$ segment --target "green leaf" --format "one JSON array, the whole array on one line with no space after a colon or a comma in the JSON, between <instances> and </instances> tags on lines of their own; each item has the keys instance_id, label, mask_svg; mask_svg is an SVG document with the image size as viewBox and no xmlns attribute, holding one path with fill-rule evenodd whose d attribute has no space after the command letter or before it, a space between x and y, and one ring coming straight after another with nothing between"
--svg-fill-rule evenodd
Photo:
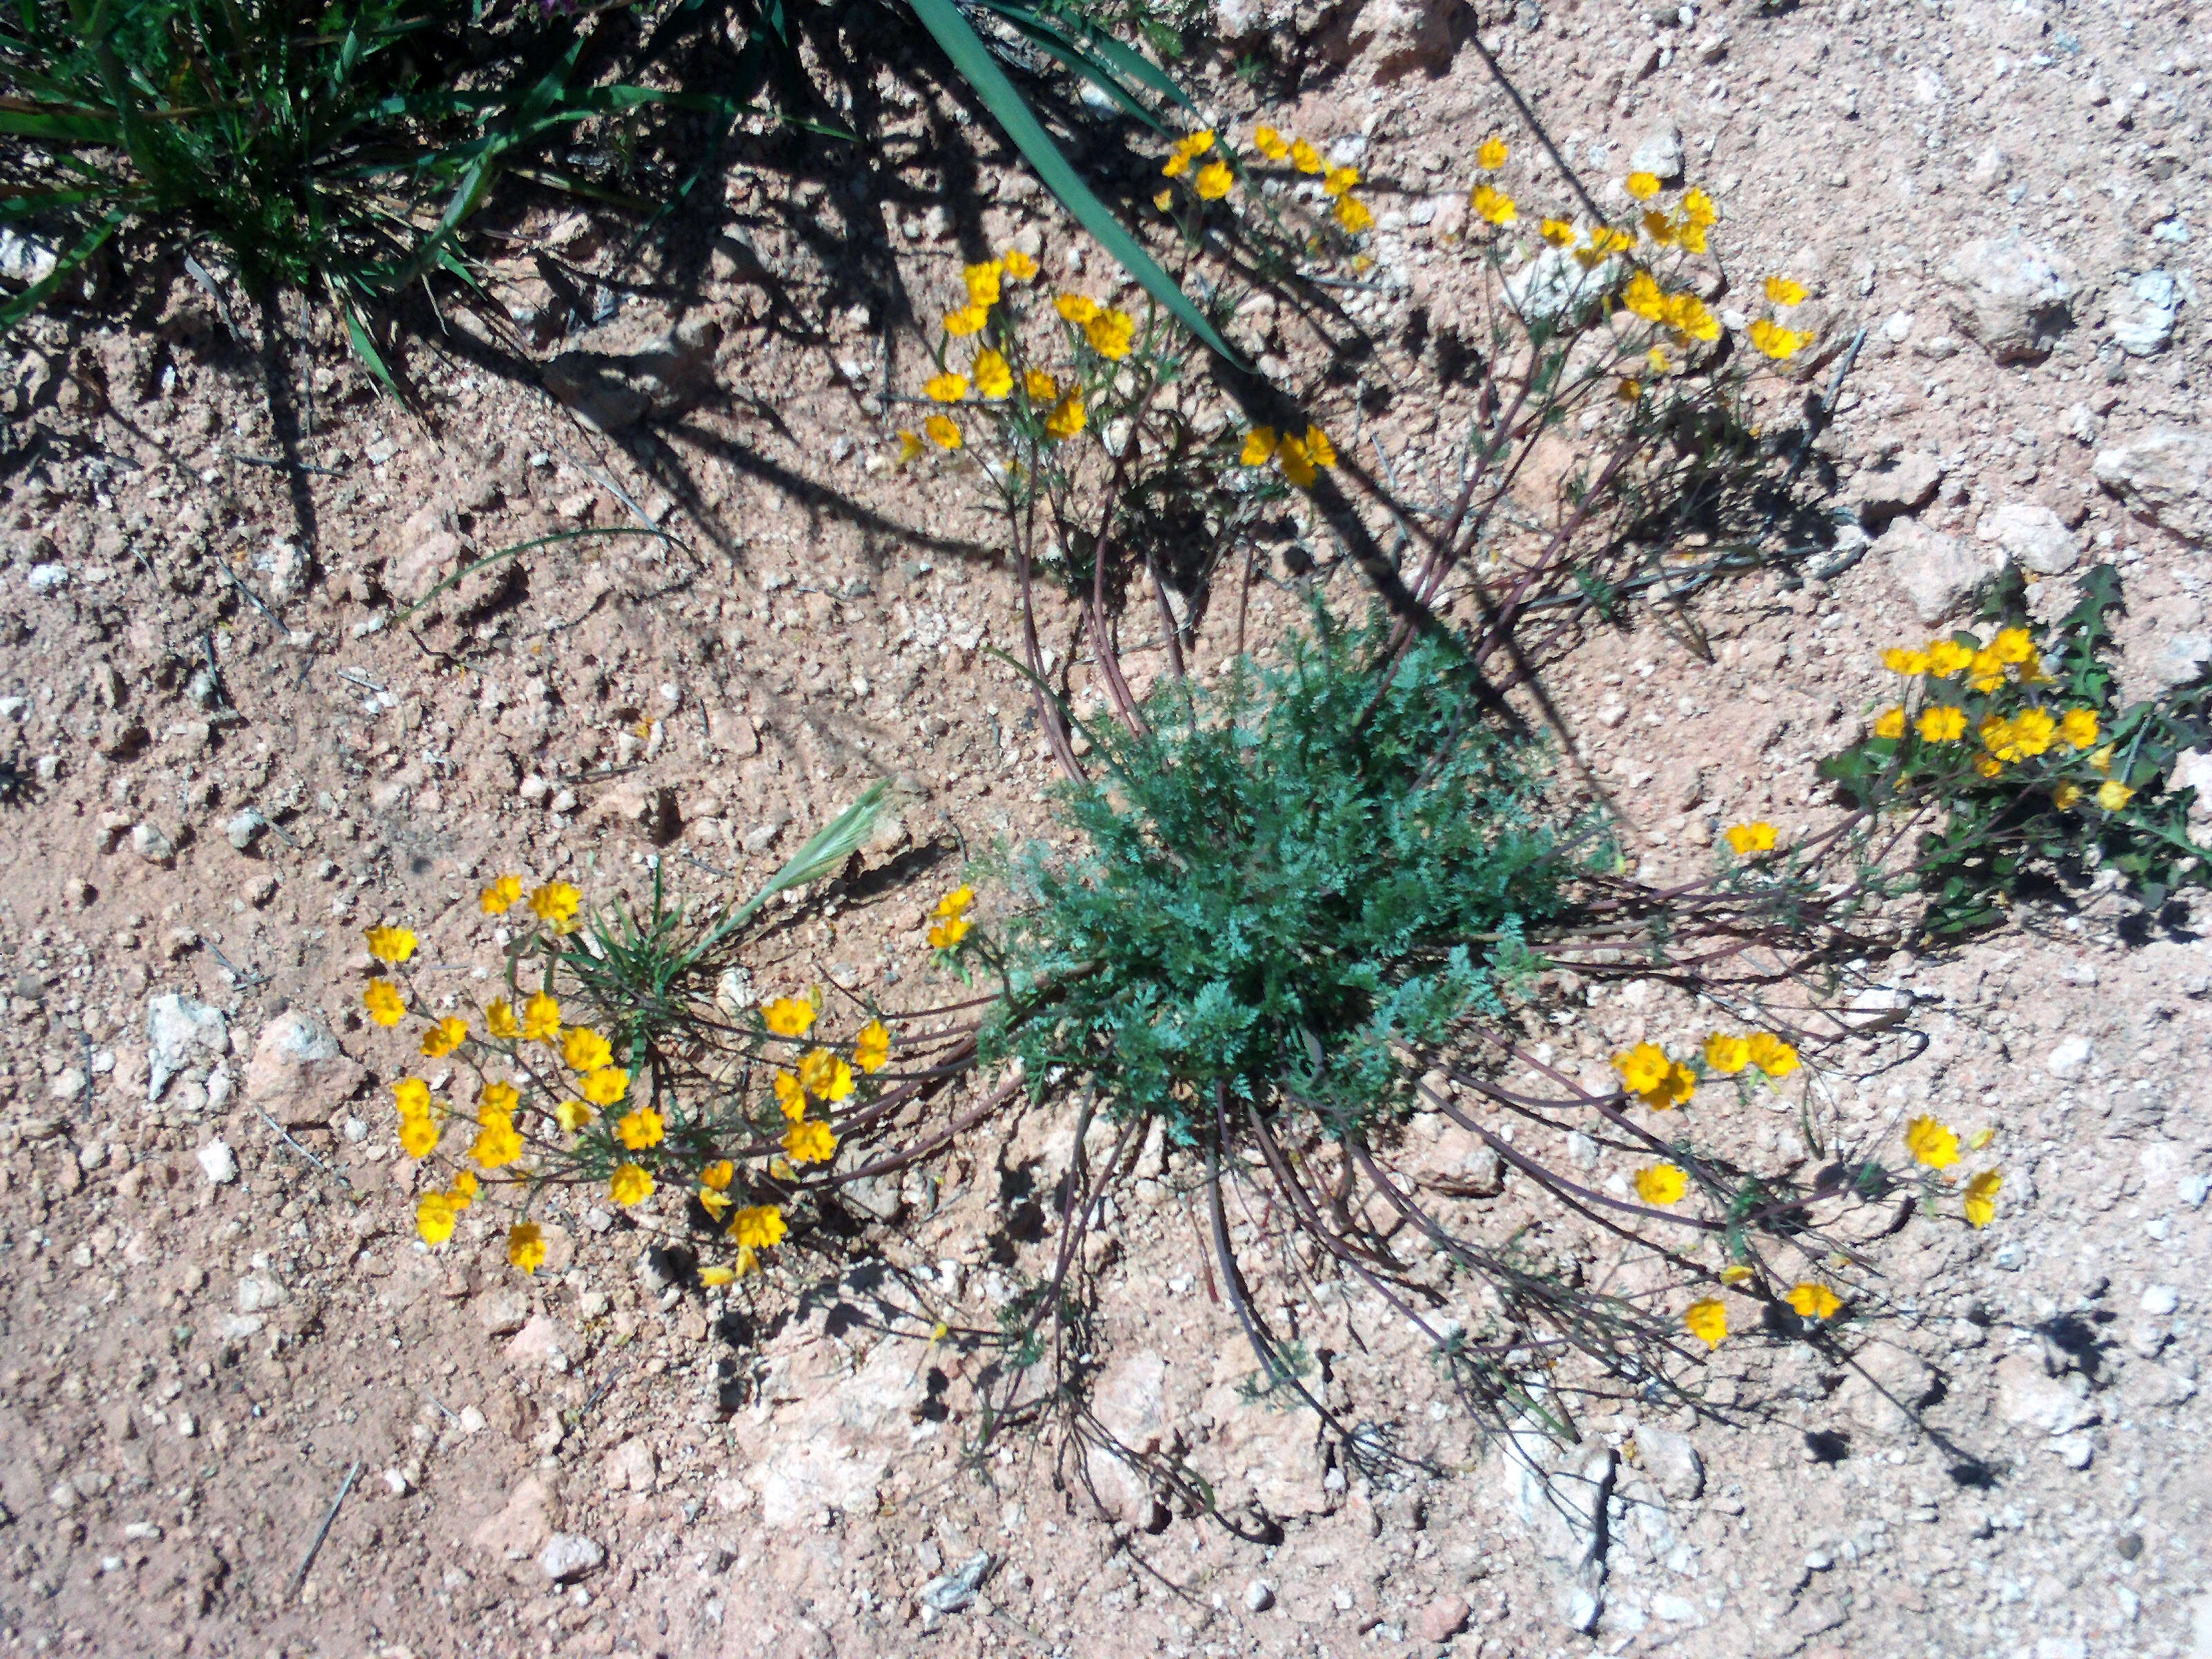
<instances>
[{"instance_id":1,"label":"green leaf","mask_svg":"<svg viewBox=\"0 0 2212 1659\"><path fill-rule=\"evenodd\" d=\"M66 279L81 266L112 235L125 216L121 209L113 210L58 262L52 272L0 307L0 332L11 329L53 294Z\"/></svg>"},{"instance_id":2,"label":"green leaf","mask_svg":"<svg viewBox=\"0 0 2212 1659\"><path fill-rule=\"evenodd\" d=\"M1232 364L1243 364L1195 305L1081 179L952 0L910 0L915 13L1035 170L1039 179L1115 258L1157 300L1200 340Z\"/></svg>"}]
</instances>

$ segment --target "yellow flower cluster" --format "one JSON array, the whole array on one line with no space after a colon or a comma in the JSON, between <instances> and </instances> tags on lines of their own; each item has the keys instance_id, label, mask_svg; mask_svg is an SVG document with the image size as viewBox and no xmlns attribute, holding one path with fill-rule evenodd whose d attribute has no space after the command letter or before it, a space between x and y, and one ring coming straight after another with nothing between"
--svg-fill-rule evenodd
<instances>
[{"instance_id":1,"label":"yellow flower cluster","mask_svg":"<svg viewBox=\"0 0 2212 1659\"><path fill-rule=\"evenodd\" d=\"M2025 628L2002 629L1986 646L1965 635L1917 646L1892 646L1882 653L1883 666L1907 679L1937 683L1962 678L1967 690L1984 696L2008 687L2025 691L2051 684L2031 633ZM2112 747L2097 748L2103 735L2097 711L2082 706L2058 712L2033 704L2008 715L1990 709L1973 727L1981 747L1972 764L1980 776L1994 779L2007 767L2061 750L2094 752L2086 763L2099 775L2110 772ZM1871 730L1878 739L1901 740L1909 729L1929 744L1962 742L1969 726L1966 709L1952 702L1924 702L1915 717L1901 703L1879 714ZM2124 782L2107 777L2095 789L2096 802L2106 811L2120 811L2135 794ZM2062 810L2073 808L2086 794L2082 782L2063 779L2053 787L2053 799Z\"/></svg>"},{"instance_id":2,"label":"yellow flower cluster","mask_svg":"<svg viewBox=\"0 0 2212 1659\"><path fill-rule=\"evenodd\" d=\"M1036 259L1018 248L1009 248L996 258L963 268L966 303L945 314L942 329L950 338L965 338L983 334L1008 283L1026 284L1040 273ZM1001 401L1015 391L1016 378L1003 350L987 347L979 349L967 375L945 368L925 384L924 393L932 402L947 406L960 404L973 389L983 400ZM925 441L949 453L963 447L966 436L957 422L942 410L932 413L923 422L921 432L900 431L901 465L909 462L923 452ZM1050 404L1059 398L1059 389L1050 376L1034 370L1022 380L1024 396L1032 403ZM1064 436L1081 428L1083 418L1079 395L1073 399L1073 428ZM1069 418L1064 406L1053 411L1066 426Z\"/></svg>"},{"instance_id":3,"label":"yellow flower cluster","mask_svg":"<svg viewBox=\"0 0 2212 1659\"><path fill-rule=\"evenodd\" d=\"M1319 151L1304 138L1287 140L1275 129L1264 125L1255 127L1251 143L1270 163L1287 163L1302 173L1322 177L1324 193L1332 202L1332 216L1341 229L1355 236L1371 229L1374 221L1370 209L1352 192L1361 179L1356 167L1331 167Z\"/></svg>"},{"instance_id":4,"label":"yellow flower cluster","mask_svg":"<svg viewBox=\"0 0 2212 1659\"><path fill-rule=\"evenodd\" d=\"M1709 343L1720 337L1720 321L1695 294L1685 290L1668 295L1648 271L1638 270L1631 277L1622 291L1622 303L1632 314L1671 331L1680 340Z\"/></svg>"},{"instance_id":5,"label":"yellow flower cluster","mask_svg":"<svg viewBox=\"0 0 2212 1659\"><path fill-rule=\"evenodd\" d=\"M1196 194L1203 200L1219 200L1229 195L1235 183L1234 171L1219 155L1192 173L1194 161L1216 149L1216 136L1210 129L1189 134L1174 146L1162 171L1170 179L1192 174L1192 185Z\"/></svg>"},{"instance_id":6,"label":"yellow flower cluster","mask_svg":"<svg viewBox=\"0 0 2212 1659\"><path fill-rule=\"evenodd\" d=\"M1778 361L1788 359L1813 341L1815 337L1811 331L1796 331L1768 318L1752 321L1746 331L1753 345L1765 356ZM1765 279L1763 290L1770 302L1782 307L1796 307L1806 298L1808 290L1791 278L1775 275Z\"/></svg>"},{"instance_id":7,"label":"yellow flower cluster","mask_svg":"<svg viewBox=\"0 0 2212 1659\"><path fill-rule=\"evenodd\" d=\"M1331 441L1317 425L1309 424L1304 435L1278 434L1273 427L1258 427L1247 433L1239 457L1239 464L1249 468L1263 465L1272 460L1285 479L1299 488L1310 488L1316 480L1317 468L1334 466L1337 457Z\"/></svg>"},{"instance_id":8,"label":"yellow flower cluster","mask_svg":"<svg viewBox=\"0 0 2212 1659\"><path fill-rule=\"evenodd\" d=\"M964 884L940 899L933 913L934 918L927 933L927 940L933 950L943 951L957 949L970 931L971 924L965 914L975 896L971 887Z\"/></svg>"},{"instance_id":9,"label":"yellow flower cluster","mask_svg":"<svg viewBox=\"0 0 2212 1659\"><path fill-rule=\"evenodd\" d=\"M1906 1147L1918 1163L1939 1172L1958 1163L1961 1143L1955 1131L1932 1116L1923 1115L1912 1119L1905 1127L1904 1137ZM2002 1186L2002 1174L1994 1168L1971 1176L1961 1191L1962 1213L1970 1224L1978 1229L1987 1226L1995 1217L1996 1196ZM1972 1144L1978 1148L1986 1144L1992 1133L1986 1129L1977 1133Z\"/></svg>"},{"instance_id":10,"label":"yellow flower cluster","mask_svg":"<svg viewBox=\"0 0 2212 1659\"><path fill-rule=\"evenodd\" d=\"M1612 1064L1627 1090L1653 1110L1667 1110L1687 1103L1694 1093L1698 1078L1688 1066L1669 1057L1661 1045L1646 1041L1613 1056ZM1799 1054L1792 1045L1770 1031L1739 1036L1716 1032L1707 1037L1701 1055L1706 1069L1717 1075L1734 1076L1753 1066L1774 1080L1788 1076L1800 1066ZM1681 1194L1678 1185L1669 1198L1644 1194L1649 1202L1670 1203ZM1660 1165L1655 1168L1662 1171L1674 1166ZM1654 1176L1663 1187L1666 1177Z\"/></svg>"}]
</instances>

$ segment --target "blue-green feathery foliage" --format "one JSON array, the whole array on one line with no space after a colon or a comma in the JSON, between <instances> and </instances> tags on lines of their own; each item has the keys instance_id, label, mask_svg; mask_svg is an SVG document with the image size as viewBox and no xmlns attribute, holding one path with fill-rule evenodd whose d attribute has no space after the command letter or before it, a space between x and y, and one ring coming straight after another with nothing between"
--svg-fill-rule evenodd
<instances>
[{"instance_id":1,"label":"blue-green feathery foliage","mask_svg":"<svg viewBox=\"0 0 2212 1659\"><path fill-rule=\"evenodd\" d=\"M1209 1118L1215 1084L1268 1111L1300 1102L1337 1131L1401 1108L1406 1088L1393 1049L1437 1041L1460 1017L1499 1005L1497 978L1528 963L1522 929L1559 910L1571 871L1543 813L1541 755L1530 741L1504 734L1448 645L1417 645L1382 684L1381 625L1349 635L1317 611L1315 634L1291 641L1282 668L1241 668L1218 699L1164 686L1144 708L1152 734L1099 733L1099 781L1065 791L1061 808L1090 849L1072 860L1034 847L1012 862L1012 886L1031 902L1011 925L1003 955L1011 997L989 1049L1019 1055L1040 1086L1054 1066L1094 1076L1117 1115L1158 1114L1185 1140Z\"/></svg>"}]
</instances>

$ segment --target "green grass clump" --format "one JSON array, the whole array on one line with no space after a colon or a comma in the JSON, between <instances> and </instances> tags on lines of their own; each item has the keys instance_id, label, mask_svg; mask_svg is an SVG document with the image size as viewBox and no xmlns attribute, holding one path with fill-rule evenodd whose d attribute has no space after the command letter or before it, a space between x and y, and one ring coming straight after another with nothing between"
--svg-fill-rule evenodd
<instances>
[{"instance_id":1,"label":"green grass clump","mask_svg":"<svg viewBox=\"0 0 2212 1659\"><path fill-rule=\"evenodd\" d=\"M1289 641L1282 668L1240 667L1218 700L1174 684L1146 702L1144 732L1103 732L1101 781L1066 791L1062 811L1090 849L1071 861L1032 848L1008 872L1031 904L1012 923L1001 956L1012 1012L994 1035L1000 1051L1018 1054L1040 1087L1056 1066L1093 1076L1117 1115L1156 1115L1186 1142L1211 1125L1218 1085L1234 1103L1310 1108L1338 1132L1370 1121L1403 1099L1406 1053L1437 1042L1462 1015L1501 1011L1497 981L1524 959L1522 931L1564 908L1563 883L1574 872L1544 809L1545 773L1534 744L1500 731L1472 674L1448 643L1419 644L1386 670L1382 632L1344 633L1319 615L1316 635Z\"/></svg>"}]
</instances>

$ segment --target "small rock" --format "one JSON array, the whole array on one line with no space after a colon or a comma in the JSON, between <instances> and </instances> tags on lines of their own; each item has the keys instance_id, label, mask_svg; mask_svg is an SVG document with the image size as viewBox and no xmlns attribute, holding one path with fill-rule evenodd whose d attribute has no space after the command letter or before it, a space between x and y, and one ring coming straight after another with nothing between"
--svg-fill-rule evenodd
<instances>
[{"instance_id":1,"label":"small rock","mask_svg":"<svg viewBox=\"0 0 2212 1659\"><path fill-rule=\"evenodd\" d=\"M242 853L250 850L262 831L264 821L258 811L249 808L239 812L228 820L225 826L225 837L234 849Z\"/></svg>"},{"instance_id":2,"label":"small rock","mask_svg":"<svg viewBox=\"0 0 2212 1659\"><path fill-rule=\"evenodd\" d=\"M542 1313L531 1316L503 1350L507 1358L520 1364L541 1365L565 1370L576 1347L575 1338L558 1322Z\"/></svg>"},{"instance_id":3,"label":"small rock","mask_svg":"<svg viewBox=\"0 0 2212 1659\"><path fill-rule=\"evenodd\" d=\"M2094 1457L2094 1442L2090 1435L2081 1432L2075 1432L2055 1437L2051 1447L2070 1469L2081 1470L2087 1468Z\"/></svg>"},{"instance_id":4,"label":"small rock","mask_svg":"<svg viewBox=\"0 0 2212 1659\"><path fill-rule=\"evenodd\" d=\"M557 1583L571 1581L602 1565L606 1557L603 1547L591 1539L576 1534L556 1533L546 1542L538 1557L538 1566L549 1581Z\"/></svg>"},{"instance_id":5,"label":"small rock","mask_svg":"<svg viewBox=\"0 0 2212 1659\"><path fill-rule=\"evenodd\" d=\"M2080 557L2080 544L2055 511L2039 502L2023 501L2007 503L1984 516L1977 526L1978 538L1996 544L2014 562L2043 575L2058 575L2073 568Z\"/></svg>"},{"instance_id":6,"label":"small rock","mask_svg":"<svg viewBox=\"0 0 2212 1659\"><path fill-rule=\"evenodd\" d=\"M625 1488L634 1493L650 1493L654 1488L658 1470L657 1457L644 1438L634 1437L618 1444L605 1458L603 1479L605 1487L609 1490Z\"/></svg>"},{"instance_id":7,"label":"small rock","mask_svg":"<svg viewBox=\"0 0 2212 1659\"><path fill-rule=\"evenodd\" d=\"M2072 325L2070 302L2078 284L2078 272L2064 255L2011 235L1998 239L1978 239L1966 245L1941 273L1950 287L1949 307L1956 321L2000 363L2035 362L2048 356L2059 336Z\"/></svg>"},{"instance_id":8,"label":"small rock","mask_svg":"<svg viewBox=\"0 0 2212 1659\"><path fill-rule=\"evenodd\" d=\"M1268 1610L1275 1604L1276 1594L1273 1585L1267 1580L1258 1578L1249 1584L1243 1597L1243 1605L1248 1612L1256 1613Z\"/></svg>"},{"instance_id":9,"label":"small rock","mask_svg":"<svg viewBox=\"0 0 2212 1659\"><path fill-rule=\"evenodd\" d=\"M1653 1425L1638 1426L1633 1437L1643 1469L1668 1499L1685 1502L1696 1499L1702 1491L1705 1474L1700 1456L1687 1435Z\"/></svg>"},{"instance_id":10,"label":"small rock","mask_svg":"<svg viewBox=\"0 0 2212 1659\"><path fill-rule=\"evenodd\" d=\"M961 1611L975 1604L979 1589L993 1562L988 1552L978 1552L968 1559L957 1572L935 1577L925 1584L916 1597L924 1607L941 1614Z\"/></svg>"},{"instance_id":11,"label":"small rock","mask_svg":"<svg viewBox=\"0 0 2212 1659\"><path fill-rule=\"evenodd\" d=\"M172 1077L191 1066L215 1060L229 1052L229 1036L223 1015L218 1010L172 992L152 998L149 1005L149 1101L158 1101Z\"/></svg>"},{"instance_id":12,"label":"small rock","mask_svg":"<svg viewBox=\"0 0 2212 1659\"><path fill-rule=\"evenodd\" d=\"M1672 185L1682 179L1684 169L1684 150L1680 128L1670 123L1643 137L1631 154L1629 171L1651 173L1664 185Z\"/></svg>"},{"instance_id":13,"label":"small rock","mask_svg":"<svg viewBox=\"0 0 2212 1659\"><path fill-rule=\"evenodd\" d=\"M617 433L647 417L666 418L696 401L713 386L714 352L721 339L720 326L710 319L693 317L635 352L617 355L588 350L566 351L547 366L543 378L547 389L570 409L586 427L602 433Z\"/></svg>"},{"instance_id":14,"label":"small rock","mask_svg":"<svg viewBox=\"0 0 2212 1659\"><path fill-rule=\"evenodd\" d=\"M241 1313L252 1313L282 1305L286 1298L283 1286L274 1279L264 1275L249 1275L240 1281L237 1292L238 1308Z\"/></svg>"},{"instance_id":15,"label":"small rock","mask_svg":"<svg viewBox=\"0 0 2212 1659\"><path fill-rule=\"evenodd\" d=\"M201 1147L196 1156L206 1178L212 1184L222 1185L234 1182L239 1177L239 1166L234 1152L226 1142L218 1139Z\"/></svg>"},{"instance_id":16,"label":"small rock","mask_svg":"<svg viewBox=\"0 0 2212 1659\"><path fill-rule=\"evenodd\" d=\"M2069 1433L2096 1420L2097 1412L2059 1380L2051 1376L2040 1361L2016 1353L2001 1361L1996 1368L1997 1409L2002 1420L2018 1426L2034 1429L2055 1437Z\"/></svg>"},{"instance_id":17,"label":"small rock","mask_svg":"<svg viewBox=\"0 0 2212 1659\"><path fill-rule=\"evenodd\" d=\"M1586 1635L1595 1630L1602 1607L1595 1595L1587 1588L1577 1587L1571 1589L1564 1599L1561 1607L1562 1620L1571 1629Z\"/></svg>"},{"instance_id":18,"label":"small rock","mask_svg":"<svg viewBox=\"0 0 2212 1659\"><path fill-rule=\"evenodd\" d=\"M1465 1628L1471 1611L1466 1599L1455 1595L1445 1595L1431 1601L1415 1615L1411 1624L1411 1634L1419 1642L1433 1644L1446 1643Z\"/></svg>"},{"instance_id":19,"label":"small rock","mask_svg":"<svg viewBox=\"0 0 2212 1659\"><path fill-rule=\"evenodd\" d=\"M1917 513L1934 498L1945 472L1940 459L1924 451L1916 450L1905 453L1890 466L1862 475L1856 485L1859 517L1869 527L1878 526L1901 514Z\"/></svg>"},{"instance_id":20,"label":"small rock","mask_svg":"<svg viewBox=\"0 0 2212 1659\"><path fill-rule=\"evenodd\" d=\"M276 1016L263 1028L246 1074L246 1100L260 1108L288 1128L326 1126L368 1079L367 1070L344 1054L329 1029L296 1008Z\"/></svg>"},{"instance_id":21,"label":"small rock","mask_svg":"<svg viewBox=\"0 0 2212 1659\"><path fill-rule=\"evenodd\" d=\"M1604 295L1615 290L1626 270L1619 258L1609 258L1594 270L1585 270L1568 250L1547 247L1519 270L1508 276L1504 287L1516 312L1528 322L1556 328L1577 313L1595 306Z\"/></svg>"},{"instance_id":22,"label":"small rock","mask_svg":"<svg viewBox=\"0 0 2212 1659\"><path fill-rule=\"evenodd\" d=\"M504 1507L483 1521L471 1535L474 1545L505 1559L523 1561L536 1554L555 1534L551 1492L535 1475L524 1479L511 1493Z\"/></svg>"},{"instance_id":23,"label":"small rock","mask_svg":"<svg viewBox=\"0 0 2212 1659\"><path fill-rule=\"evenodd\" d=\"M479 1322L489 1336L507 1336L521 1329L527 1323L532 1309L526 1295L514 1290L501 1290L483 1297L478 1302L476 1310Z\"/></svg>"},{"instance_id":24,"label":"small rock","mask_svg":"<svg viewBox=\"0 0 2212 1659\"><path fill-rule=\"evenodd\" d=\"M2094 1053L2094 1044L2090 1037L2076 1035L2063 1039L2052 1050L2045 1061L2045 1070L2055 1078L2066 1082L2078 1081L2084 1074Z\"/></svg>"},{"instance_id":25,"label":"small rock","mask_svg":"<svg viewBox=\"0 0 2212 1659\"><path fill-rule=\"evenodd\" d=\"M1664 1622L1683 1624L1698 1621L1699 1616L1696 1603L1686 1597L1669 1594L1661 1594L1654 1596L1650 1607L1652 1613Z\"/></svg>"},{"instance_id":26,"label":"small rock","mask_svg":"<svg viewBox=\"0 0 2212 1659\"><path fill-rule=\"evenodd\" d=\"M1500 1193L1505 1176L1501 1155L1483 1139L1441 1112L1419 1113L1408 1121L1401 1147L1401 1170L1420 1185L1452 1196L1488 1198Z\"/></svg>"},{"instance_id":27,"label":"small rock","mask_svg":"<svg viewBox=\"0 0 2212 1659\"><path fill-rule=\"evenodd\" d=\"M1979 553L1968 543L1928 528L1916 520L1901 518L1892 524L1877 544L1887 560L1893 580L1911 603L1920 622L1932 626L1942 621L1972 597L2002 565L2002 555L1993 557Z\"/></svg>"},{"instance_id":28,"label":"small rock","mask_svg":"<svg viewBox=\"0 0 2212 1659\"><path fill-rule=\"evenodd\" d=\"M173 859L176 850L174 842L163 830L150 823L143 822L131 828L130 840L134 851L150 862L165 864Z\"/></svg>"},{"instance_id":29,"label":"small rock","mask_svg":"<svg viewBox=\"0 0 2212 1659\"><path fill-rule=\"evenodd\" d=\"M2148 1286L2141 1296L2140 1305L2144 1312L2160 1318L2177 1312L2180 1304L2180 1295L2177 1286L2168 1284L2160 1284Z\"/></svg>"},{"instance_id":30,"label":"small rock","mask_svg":"<svg viewBox=\"0 0 2212 1659\"><path fill-rule=\"evenodd\" d=\"M2149 356L2165 349L2172 342L2183 296L2174 278L2164 270L2154 270L2138 276L2130 290L2136 307L2130 313L2112 321L2113 339L2131 356Z\"/></svg>"},{"instance_id":31,"label":"small rock","mask_svg":"<svg viewBox=\"0 0 2212 1659\"><path fill-rule=\"evenodd\" d=\"M2212 438L2198 432L2170 428L2156 429L2136 440L2100 451L2094 462L2094 474L2105 490L2118 498L2138 520L2159 526L2190 543L2212 542Z\"/></svg>"},{"instance_id":32,"label":"small rock","mask_svg":"<svg viewBox=\"0 0 2212 1659\"><path fill-rule=\"evenodd\" d=\"M463 1432L471 1435L481 1433L488 1425L488 1419L479 1407L471 1405L464 1408L459 1416L459 1424Z\"/></svg>"}]
</instances>

